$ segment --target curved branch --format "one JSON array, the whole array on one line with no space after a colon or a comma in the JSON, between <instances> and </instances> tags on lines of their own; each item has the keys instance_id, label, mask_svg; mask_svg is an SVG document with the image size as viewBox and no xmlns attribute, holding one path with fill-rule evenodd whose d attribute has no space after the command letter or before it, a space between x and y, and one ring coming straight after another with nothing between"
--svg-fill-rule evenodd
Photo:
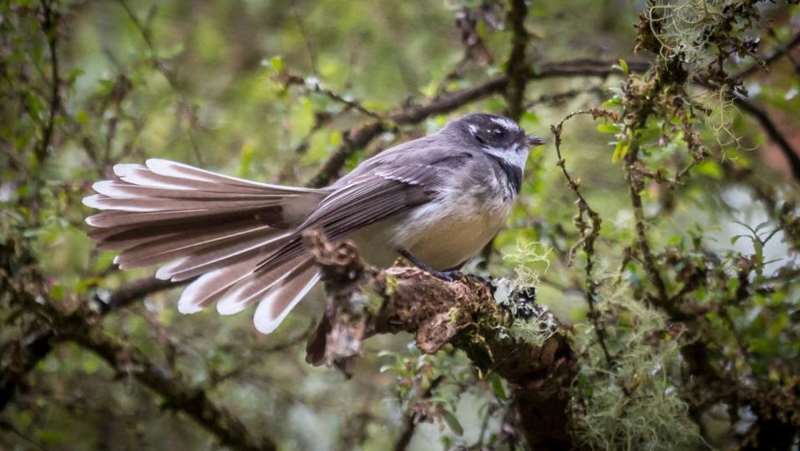
<instances>
[{"instance_id":1,"label":"curved branch","mask_svg":"<svg viewBox=\"0 0 800 451\"><path fill-rule=\"evenodd\" d=\"M48 356L53 349L55 340L57 335L55 330L47 324L36 322L23 334L23 338L19 340L20 346L7 354L9 361L3 363L3 371L0 377L0 411L2 411L11 400L26 375L35 368L38 363ZM143 278L130 283L113 292L105 302L98 302L101 316L114 310L125 307L150 295L180 285L180 283L165 281L153 278ZM82 305L89 305L86 300Z\"/></svg>"},{"instance_id":2,"label":"curved branch","mask_svg":"<svg viewBox=\"0 0 800 451\"><path fill-rule=\"evenodd\" d=\"M400 125L418 124L432 115L449 113L466 105L503 92L509 83L508 75L504 74L467 88L442 95L422 105L414 105L400 108L389 114L386 121L372 121L344 133L344 143L333 152L317 173L308 183L308 187L323 187L335 180L349 157L382 133L390 129L389 124ZM527 81L541 79L564 77L607 77L620 72L614 67L615 61L577 59L560 62L543 63L531 68L526 68L522 74ZM648 62L629 62L629 71L640 72L647 69Z\"/></svg>"},{"instance_id":3,"label":"curved branch","mask_svg":"<svg viewBox=\"0 0 800 451\"><path fill-rule=\"evenodd\" d=\"M48 321L35 321L16 349L3 350L3 370L0 374L0 409L6 405L13 395L22 378L60 342L71 341L95 353L108 363L115 371L131 375L163 398L167 407L181 411L215 436L222 444L238 450L251 451L276 450L277 446L267 436L257 440L238 418L213 402L204 390L195 388L183 377L172 369L158 366L137 349L122 342L106 333L97 320L110 309L97 313L92 310L89 302L81 303L73 313L65 314L53 307L48 299L43 303L36 302L42 295L36 291L38 284L31 282L40 280L39 274L31 271L13 272L14 262L0 252L0 261L9 262L8 267L0 267L0 289L8 295L12 303L25 309L35 306ZM111 298L117 308L144 296L176 285L143 278L117 291Z\"/></svg>"},{"instance_id":4,"label":"curved branch","mask_svg":"<svg viewBox=\"0 0 800 451\"><path fill-rule=\"evenodd\" d=\"M774 141L788 162L795 180L800 181L800 153L797 151L780 131L765 110L746 98L741 96L735 96L734 102L740 109L755 118L772 141Z\"/></svg>"},{"instance_id":5,"label":"curved branch","mask_svg":"<svg viewBox=\"0 0 800 451\"><path fill-rule=\"evenodd\" d=\"M42 138L35 150L35 155L38 163L43 164L47 157L47 154L52 143L56 120L61 108L60 83L60 70L58 54L58 30L59 14L51 0L41 1L41 24L42 30L46 37L48 52L50 63L50 76L51 80L49 100L49 107L48 118L42 130Z\"/></svg>"},{"instance_id":6,"label":"curved branch","mask_svg":"<svg viewBox=\"0 0 800 451\"><path fill-rule=\"evenodd\" d=\"M797 33L789 42L781 46L762 61L751 66L741 71L732 78L741 80L750 76L766 68L781 58L796 47L800 45L800 33Z\"/></svg>"},{"instance_id":7,"label":"curved branch","mask_svg":"<svg viewBox=\"0 0 800 451\"><path fill-rule=\"evenodd\" d=\"M126 345L108 335L97 325L89 325L82 316L69 318L65 328L59 331L58 339L71 341L95 353L117 372L133 376L142 384L157 393L164 401L164 406L182 412L216 437L222 445L238 450L249 451L277 451L277 445L269 438L265 436L258 439L251 434L240 420L225 409L215 404L202 389L195 388L183 377L173 370L160 367L151 361L137 349Z\"/></svg>"}]
</instances>

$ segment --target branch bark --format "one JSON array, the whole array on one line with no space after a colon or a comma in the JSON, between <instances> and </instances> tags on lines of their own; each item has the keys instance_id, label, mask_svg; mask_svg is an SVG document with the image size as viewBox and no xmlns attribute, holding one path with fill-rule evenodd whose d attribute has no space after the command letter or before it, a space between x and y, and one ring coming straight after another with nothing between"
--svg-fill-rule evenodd
<instances>
[{"instance_id":1,"label":"branch bark","mask_svg":"<svg viewBox=\"0 0 800 451\"><path fill-rule=\"evenodd\" d=\"M414 334L418 348L424 353L435 353L448 343L463 351L481 371L495 371L510 384L521 431L533 449L571 449L574 445L569 433L568 409L569 389L576 372L576 358L566 337L557 331L542 337L541 343L533 343L516 337L508 330L516 320L527 320L519 315L515 317L495 301L490 284L484 280L468 276L452 282L445 282L418 268L396 267L380 270L365 266L351 243L331 244L316 232L305 235L309 246L322 270L328 301L326 314L307 347L307 361L317 365L325 363L349 372L366 339L377 334L407 332ZM520 293L519 300L536 319L529 320L555 324L555 320L547 310L533 304Z\"/></svg>"},{"instance_id":2,"label":"branch bark","mask_svg":"<svg viewBox=\"0 0 800 451\"><path fill-rule=\"evenodd\" d=\"M528 8L525 0L511 0L507 18L512 30L512 48L506 66L508 81L505 93L508 117L518 121L524 110L523 106L526 87L529 78L526 66L526 53L529 35L525 26L525 21L528 14Z\"/></svg>"}]
</instances>

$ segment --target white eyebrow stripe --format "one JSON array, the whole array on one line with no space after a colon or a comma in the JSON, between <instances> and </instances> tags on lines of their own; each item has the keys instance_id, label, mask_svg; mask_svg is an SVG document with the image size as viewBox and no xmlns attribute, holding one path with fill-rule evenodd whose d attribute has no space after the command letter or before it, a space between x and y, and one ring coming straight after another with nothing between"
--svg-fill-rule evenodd
<instances>
[{"instance_id":1,"label":"white eyebrow stripe","mask_svg":"<svg viewBox=\"0 0 800 451\"><path fill-rule=\"evenodd\" d=\"M518 130L518 128L517 124L510 120L505 118L499 118L491 117L490 120L496 124L500 125L507 129L512 130Z\"/></svg>"},{"instance_id":2,"label":"white eyebrow stripe","mask_svg":"<svg viewBox=\"0 0 800 451\"><path fill-rule=\"evenodd\" d=\"M473 135L477 133L478 129L478 127L472 124L469 124L468 127L470 131Z\"/></svg>"}]
</instances>

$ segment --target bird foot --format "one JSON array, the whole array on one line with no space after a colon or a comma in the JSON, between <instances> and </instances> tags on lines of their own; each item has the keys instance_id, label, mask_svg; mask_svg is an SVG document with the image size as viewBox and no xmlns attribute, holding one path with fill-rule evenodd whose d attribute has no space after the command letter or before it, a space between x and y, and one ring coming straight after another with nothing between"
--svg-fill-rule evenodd
<instances>
[{"instance_id":1,"label":"bird foot","mask_svg":"<svg viewBox=\"0 0 800 451\"><path fill-rule=\"evenodd\" d=\"M436 270L429 265L418 259L413 254L401 248L398 253L417 267L427 272L433 276L442 280L450 282L463 278L465 276L460 270L452 270L440 271Z\"/></svg>"}]
</instances>

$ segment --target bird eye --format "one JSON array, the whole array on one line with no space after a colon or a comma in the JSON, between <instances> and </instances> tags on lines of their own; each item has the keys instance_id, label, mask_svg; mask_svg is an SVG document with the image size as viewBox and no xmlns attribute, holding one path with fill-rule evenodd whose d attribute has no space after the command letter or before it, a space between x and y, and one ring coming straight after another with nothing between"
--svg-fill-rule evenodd
<instances>
[{"instance_id":1,"label":"bird eye","mask_svg":"<svg viewBox=\"0 0 800 451\"><path fill-rule=\"evenodd\" d=\"M501 128L492 128L494 129L490 129L490 133L497 137L501 137L505 135L506 134L506 130Z\"/></svg>"}]
</instances>

